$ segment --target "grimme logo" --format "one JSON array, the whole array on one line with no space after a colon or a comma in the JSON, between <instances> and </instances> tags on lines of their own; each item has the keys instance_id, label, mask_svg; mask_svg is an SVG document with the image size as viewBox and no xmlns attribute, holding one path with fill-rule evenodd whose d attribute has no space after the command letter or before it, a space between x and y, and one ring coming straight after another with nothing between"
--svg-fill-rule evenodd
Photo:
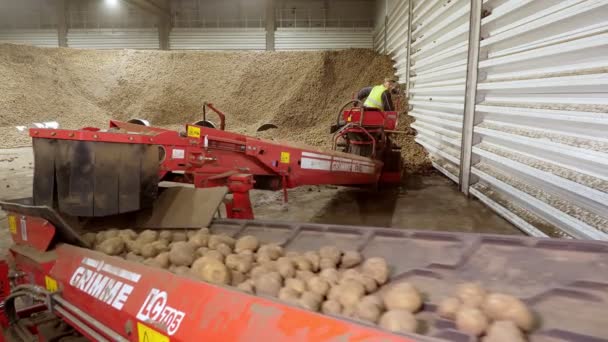
<instances>
[{"instance_id":1,"label":"grimme logo","mask_svg":"<svg viewBox=\"0 0 608 342\"><path fill-rule=\"evenodd\" d=\"M142 275L97 260L85 257L82 261L80 266L75 270L70 280L70 285L99 300L106 303L119 310L121 310L134 288L133 286L139 281Z\"/></svg>"},{"instance_id":2,"label":"grimme logo","mask_svg":"<svg viewBox=\"0 0 608 342\"><path fill-rule=\"evenodd\" d=\"M147 322L164 327L167 332L170 336L176 333L180 326L185 316L184 312L175 309L167 304L168 297L167 292L154 288L152 288L140 309L136 317L143 322Z\"/></svg>"}]
</instances>

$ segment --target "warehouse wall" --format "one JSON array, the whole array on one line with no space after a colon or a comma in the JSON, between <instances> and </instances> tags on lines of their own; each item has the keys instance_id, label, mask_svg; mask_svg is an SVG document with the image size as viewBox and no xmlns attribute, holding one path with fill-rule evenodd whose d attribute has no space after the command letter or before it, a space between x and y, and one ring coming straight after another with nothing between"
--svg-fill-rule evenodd
<instances>
[{"instance_id":1,"label":"warehouse wall","mask_svg":"<svg viewBox=\"0 0 608 342\"><path fill-rule=\"evenodd\" d=\"M40 46L58 46L57 32L53 35L53 30L57 30L58 5L62 1L66 2L67 46L81 48L111 48L158 49L160 45L158 16L120 0L118 6L108 6L103 0L28 0L21 2L0 0L0 38L0 42L24 43ZM373 43L372 33L374 0L273 0L276 32L276 50L340 49L347 48L371 48ZM267 0L171 0L170 16L172 25L168 39L170 49L221 50L266 50L266 10Z\"/></svg>"},{"instance_id":2,"label":"warehouse wall","mask_svg":"<svg viewBox=\"0 0 608 342\"><path fill-rule=\"evenodd\" d=\"M401 78L409 87L410 114L417 119L413 126L418 132L417 141L430 152L435 167L460 185L463 191L478 198L530 235L543 236L608 239L608 36L608 1L565 1L554 0L540 1L491 0L475 2L483 5L478 13L481 18L479 50L473 49L477 44L469 41L471 1L401 0L377 7L376 19L382 15L381 11L388 9L388 25L377 24L375 30L375 47L377 51L389 53L398 63L409 58L409 62L397 64L397 70L402 75L411 74L409 79ZM408 18L399 10L404 6L413 12L411 48L405 57L398 52L407 49L407 34L400 31L397 17ZM478 68L467 71L469 53L474 57L478 51ZM465 93L472 97L469 105L465 105Z\"/></svg>"}]
</instances>

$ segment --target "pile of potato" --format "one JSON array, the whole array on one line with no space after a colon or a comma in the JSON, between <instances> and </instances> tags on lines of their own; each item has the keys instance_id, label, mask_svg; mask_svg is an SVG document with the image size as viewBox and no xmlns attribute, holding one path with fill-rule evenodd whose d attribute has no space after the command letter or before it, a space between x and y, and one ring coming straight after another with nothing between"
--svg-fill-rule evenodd
<instances>
[{"instance_id":1,"label":"pile of potato","mask_svg":"<svg viewBox=\"0 0 608 342\"><path fill-rule=\"evenodd\" d=\"M340 249L334 246L324 246L318 250L302 252L286 252L281 246L274 244L262 244L255 236L243 236L237 239L222 234L211 234L207 227L196 231L145 230L138 234L132 230L109 230L97 233L88 233L83 236L95 249L109 255L119 256L128 260L166 269L178 275L191 277L214 284L233 286L247 293L275 297L284 302L317 312L350 318L377 325L392 332L417 332L418 322L414 315L423 307L422 295L417 288L405 282L387 285L391 271L385 260L379 257L364 258L358 251ZM458 289L455 297L444 300L437 310L441 317L455 320L458 329L472 335L479 336L486 332L487 341L503 341L492 336L516 336L508 341L520 341L516 337L521 335L520 329L528 332L531 328L531 316L525 305L514 297L498 294L488 294L477 284L463 284Z\"/></svg>"},{"instance_id":2,"label":"pile of potato","mask_svg":"<svg viewBox=\"0 0 608 342\"><path fill-rule=\"evenodd\" d=\"M437 312L443 318L454 320L457 328L461 331L476 336L484 335L483 342L497 342L504 341L515 342L526 341L523 332L529 332L533 329L535 322L533 314L521 300L513 296L500 293L488 293L479 283L465 283L458 286L454 297L445 298L439 305Z\"/></svg>"}]
</instances>

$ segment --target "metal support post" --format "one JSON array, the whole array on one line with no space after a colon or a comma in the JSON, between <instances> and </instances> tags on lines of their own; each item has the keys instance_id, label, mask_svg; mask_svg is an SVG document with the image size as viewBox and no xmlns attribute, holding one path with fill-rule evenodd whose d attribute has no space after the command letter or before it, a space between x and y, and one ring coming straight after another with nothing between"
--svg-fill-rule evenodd
<instances>
[{"instance_id":1,"label":"metal support post","mask_svg":"<svg viewBox=\"0 0 608 342\"><path fill-rule=\"evenodd\" d=\"M410 88L411 68L412 64L410 58L412 54L411 51L412 36L413 30L413 0L408 0L408 14L407 21L408 19L407 27L406 60L406 92L405 96L408 103L408 113L409 111L409 92Z\"/></svg>"},{"instance_id":2,"label":"metal support post","mask_svg":"<svg viewBox=\"0 0 608 342\"><path fill-rule=\"evenodd\" d=\"M470 17L470 22L468 44L467 70L463 119L461 150L460 173L460 190L467 195L469 194L469 188L471 180L472 150L474 133L475 117L475 110L477 93L478 71L480 44L482 5L482 0L471 0Z\"/></svg>"},{"instance_id":3,"label":"metal support post","mask_svg":"<svg viewBox=\"0 0 608 342\"><path fill-rule=\"evenodd\" d=\"M275 7L275 0L266 0L266 51L275 51L275 32L276 28Z\"/></svg>"},{"instance_id":4,"label":"metal support post","mask_svg":"<svg viewBox=\"0 0 608 342\"><path fill-rule=\"evenodd\" d=\"M67 20L68 0L56 0L57 29L58 33L58 47L67 47L67 30L68 32L67 24Z\"/></svg>"}]
</instances>

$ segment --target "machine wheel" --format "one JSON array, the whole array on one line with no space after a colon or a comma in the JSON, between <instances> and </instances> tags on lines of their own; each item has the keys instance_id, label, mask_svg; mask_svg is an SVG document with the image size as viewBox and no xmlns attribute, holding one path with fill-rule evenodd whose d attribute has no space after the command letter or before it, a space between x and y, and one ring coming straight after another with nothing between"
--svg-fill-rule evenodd
<instances>
[{"instance_id":1,"label":"machine wheel","mask_svg":"<svg viewBox=\"0 0 608 342\"><path fill-rule=\"evenodd\" d=\"M216 127L214 123L208 120L199 120L201 121L194 122L193 125L201 126L204 127L211 128L215 129Z\"/></svg>"},{"instance_id":2,"label":"machine wheel","mask_svg":"<svg viewBox=\"0 0 608 342\"><path fill-rule=\"evenodd\" d=\"M134 118L127 121L129 123L140 125L147 126L149 127L150 125L149 121L144 119Z\"/></svg>"}]
</instances>

